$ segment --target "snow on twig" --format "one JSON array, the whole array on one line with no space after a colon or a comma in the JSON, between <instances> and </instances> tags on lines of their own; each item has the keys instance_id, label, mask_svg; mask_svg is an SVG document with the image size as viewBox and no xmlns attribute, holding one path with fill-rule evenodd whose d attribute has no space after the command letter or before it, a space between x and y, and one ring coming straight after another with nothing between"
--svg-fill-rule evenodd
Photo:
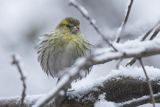
<instances>
[{"instance_id":1,"label":"snow on twig","mask_svg":"<svg viewBox=\"0 0 160 107\"><path fill-rule=\"evenodd\" d=\"M12 55L12 64L16 66L20 75L20 77L22 84L23 88L21 96L20 107L23 107L24 106L24 102L26 95L26 87L27 89L26 82L26 78L24 74L20 65L20 63L18 59L17 59L15 55Z\"/></svg>"},{"instance_id":2,"label":"snow on twig","mask_svg":"<svg viewBox=\"0 0 160 107\"><path fill-rule=\"evenodd\" d=\"M85 93L88 93L93 90L97 90L98 89L92 87L95 87L102 86L103 82L106 81L111 81L113 78L117 80L117 81L123 77L130 77L135 79L138 80L146 81L146 78L144 74L143 69L140 68L142 67L136 67L130 66L128 67L120 66L119 69L111 70L112 71L108 73L108 75L93 80L85 83L84 82L80 82L73 84L72 89L76 91L70 92L68 93L72 96L76 96L76 98L78 97L82 98ZM151 81L158 81L158 79L160 75L160 69L148 66L145 66L146 70L147 68L147 73L150 78Z\"/></svg>"}]
</instances>

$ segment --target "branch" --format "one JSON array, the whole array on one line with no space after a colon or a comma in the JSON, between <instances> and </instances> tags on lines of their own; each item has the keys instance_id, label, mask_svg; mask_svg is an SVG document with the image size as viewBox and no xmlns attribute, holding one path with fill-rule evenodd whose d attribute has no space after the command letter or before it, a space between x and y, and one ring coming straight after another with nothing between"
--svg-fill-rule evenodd
<instances>
[{"instance_id":1,"label":"branch","mask_svg":"<svg viewBox=\"0 0 160 107\"><path fill-rule=\"evenodd\" d=\"M150 96L143 96L143 97L131 100L132 101L129 101L119 104L119 107L134 107L145 104L150 103L151 103L150 98ZM158 104L160 101L160 93L156 94L153 95L153 96Z\"/></svg>"},{"instance_id":2,"label":"branch","mask_svg":"<svg viewBox=\"0 0 160 107\"><path fill-rule=\"evenodd\" d=\"M0 98L0 107L17 107L21 106L19 105L21 101L21 97L15 96L17 97L10 97L4 98ZM27 97L25 98L23 107L31 107L39 98L45 96L43 95L27 95L29 96L25 96Z\"/></svg>"},{"instance_id":3,"label":"branch","mask_svg":"<svg viewBox=\"0 0 160 107\"><path fill-rule=\"evenodd\" d=\"M86 63L86 59L84 58L82 58L78 60L77 61L73 66L75 66L69 70L60 80L55 88L53 88L51 92L47 93L49 94L47 95L46 96L41 98L41 99L37 101L35 105L32 107L42 107L46 105L51 101L58 95L59 95L60 92L64 89L68 87L68 89L72 81L76 79L76 77L79 77L79 71L83 69L85 67L84 64Z\"/></svg>"},{"instance_id":4,"label":"branch","mask_svg":"<svg viewBox=\"0 0 160 107\"><path fill-rule=\"evenodd\" d=\"M160 21L157 22L159 23L157 23L146 33L145 34L141 39L141 41L144 41L155 29L155 32L153 34L154 36L158 34L157 32L156 34L157 30L159 32L158 29L160 29ZM150 40L152 40L153 37L151 36Z\"/></svg>"},{"instance_id":5,"label":"branch","mask_svg":"<svg viewBox=\"0 0 160 107\"><path fill-rule=\"evenodd\" d=\"M143 63L141 58L140 57L139 61L141 65L143 70L146 77L146 81L147 81L150 93L150 96L152 100L153 107L155 107L155 100L153 95L153 91L150 79L149 78Z\"/></svg>"},{"instance_id":6,"label":"branch","mask_svg":"<svg viewBox=\"0 0 160 107\"><path fill-rule=\"evenodd\" d=\"M157 36L160 31L160 23L158 23L158 26L156 26L155 30L151 37L150 36L150 40L152 40Z\"/></svg>"},{"instance_id":7,"label":"branch","mask_svg":"<svg viewBox=\"0 0 160 107\"><path fill-rule=\"evenodd\" d=\"M73 91L67 92L67 93L62 102L61 105L54 107L93 107L94 103L98 100L100 94L106 93L105 95L105 99L116 103L123 103L118 105L122 106L120 105L126 105L126 104L130 105L134 103L137 106L142 104L151 103L151 99L146 100L148 97L150 93L147 82L145 81L145 77L143 74L143 70L140 68L133 67L129 67L125 68L126 67L122 67L118 70L114 70L109 74L106 76L102 78L98 78L98 79L89 83L85 83L82 87L77 88L73 88ZM159 80L155 79L160 76L160 69L158 69L151 67L145 67L149 76L152 76L151 81L153 89L154 94L159 93L160 89ZM0 98L0 106L3 107L13 107L17 106L19 101L19 97L14 97L16 98ZM40 100L42 96L42 98L48 96L46 95L34 95L30 96L27 96L25 100L25 107L30 107ZM50 107L54 105L54 101L53 100L47 105L46 103L45 107ZM160 94L159 94L155 96L156 102L160 102L159 97L160 99ZM143 99L133 100L133 99L142 97L143 96L148 96ZM125 106L128 107L133 107L131 106ZM156 75L152 75L156 73Z\"/></svg>"},{"instance_id":8,"label":"branch","mask_svg":"<svg viewBox=\"0 0 160 107\"><path fill-rule=\"evenodd\" d=\"M25 77L21 68L19 60L17 59L15 55L13 55L12 58L12 64L16 66L20 75L20 80L21 78L23 88L21 96L20 107L23 107L24 106L24 102L26 95L26 85L25 80L26 82L26 77Z\"/></svg>"},{"instance_id":9,"label":"branch","mask_svg":"<svg viewBox=\"0 0 160 107\"><path fill-rule=\"evenodd\" d=\"M118 51L117 50L113 45L111 42L110 44L110 42L106 37L99 29L95 23L95 20L91 18L88 14L88 11L82 6L76 3L75 0L70 0L69 5L72 6L78 10L85 19L89 21L90 24L101 37L108 45L114 49L114 51Z\"/></svg>"},{"instance_id":10,"label":"branch","mask_svg":"<svg viewBox=\"0 0 160 107\"><path fill-rule=\"evenodd\" d=\"M155 23L157 24L152 27L154 28L152 28L146 33L145 34L141 39L140 41L144 41L153 31L153 33L150 38L150 40L152 40L157 36L160 31L160 22L157 22L159 23ZM126 65L126 66L131 65L132 65L136 62L136 58L132 58Z\"/></svg>"},{"instance_id":11,"label":"branch","mask_svg":"<svg viewBox=\"0 0 160 107\"><path fill-rule=\"evenodd\" d=\"M134 0L130 0L130 2L128 6L126 14L124 20L121 25L117 32L116 39L115 41L118 43L120 41L120 37L125 28L127 22L129 18L130 13L133 3Z\"/></svg>"},{"instance_id":12,"label":"branch","mask_svg":"<svg viewBox=\"0 0 160 107\"><path fill-rule=\"evenodd\" d=\"M88 68L94 65L101 64L114 60L122 58L126 58L137 57L137 58L150 56L160 54L160 40L158 39L154 39L156 40L140 42L138 41L133 41L127 42L123 44L115 44L120 51L121 49L121 52L113 52L111 48L101 49L97 49L93 55L88 57L89 58L82 58L78 59L74 65L65 72L67 72L66 75L63 76L60 81L54 89L46 96L42 98L36 103L34 107L41 107L47 104L55 98L60 92L61 91L65 88L69 86L70 86L71 82L77 78L75 77L79 77L79 72L84 69L87 68Z\"/></svg>"}]
</instances>

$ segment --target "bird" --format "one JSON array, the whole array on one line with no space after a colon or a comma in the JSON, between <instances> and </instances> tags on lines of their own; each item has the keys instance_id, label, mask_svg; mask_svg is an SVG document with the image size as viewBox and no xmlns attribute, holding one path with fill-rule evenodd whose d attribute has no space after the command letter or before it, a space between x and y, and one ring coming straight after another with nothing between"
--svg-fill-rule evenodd
<instances>
[{"instance_id":1,"label":"bird","mask_svg":"<svg viewBox=\"0 0 160 107\"><path fill-rule=\"evenodd\" d=\"M58 78L58 80L66 73L65 69L71 67L78 58L87 56L91 54L91 45L89 42L81 32L80 27L80 22L78 19L71 17L67 17L63 19L62 19L55 29L49 33L42 36L38 45L38 52L37 50L38 56L38 60L44 72L48 75L54 78ZM90 68L86 68L88 69L83 70L83 77L84 77L90 72Z\"/></svg>"}]
</instances>

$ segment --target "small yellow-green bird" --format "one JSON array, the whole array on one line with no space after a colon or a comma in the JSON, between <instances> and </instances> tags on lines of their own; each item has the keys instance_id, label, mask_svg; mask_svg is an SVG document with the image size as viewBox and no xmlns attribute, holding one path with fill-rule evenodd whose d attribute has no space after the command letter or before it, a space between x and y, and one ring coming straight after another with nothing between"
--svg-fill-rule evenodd
<instances>
[{"instance_id":1,"label":"small yellow-green bird","mask_svg":"<svg viewBox=\"0 0 160 107\"><path fill-rule=\"evenodd\" d=\"M40 42L38 52L38 59L40 63L43 70L49 75L53 77L56 77L60 79L60 77L66 72L61 72L66 68L70 67L73 65L77 58L84 56L87 56L91 51L91 46L89 42L85 39L83 35L80 31L80 21L72 17L68 17L64 19L58 24L58 25L55 30L48 34L44 36ZM90 70L88 69L86 70L84 75L86 75Z\"/></svg>"}]
</instances>

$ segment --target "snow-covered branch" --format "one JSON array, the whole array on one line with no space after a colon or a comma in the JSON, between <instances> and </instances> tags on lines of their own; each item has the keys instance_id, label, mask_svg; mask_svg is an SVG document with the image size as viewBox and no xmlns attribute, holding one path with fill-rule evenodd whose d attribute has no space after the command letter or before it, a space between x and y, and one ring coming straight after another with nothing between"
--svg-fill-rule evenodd
<instances>
[{"instance_id":1,"label":"snow-covered branch","mask_svg":"<svg viewBox=\"0 0 160 107\"><path fill-rule=\"evenodd\" d=\"M19 107L20 105L21 99L21 95L20 97L18 96L14 97L1 97L0 100L0 107ZM39 98L45 96L43 95L30 95L26 96L26 97L24 101L24 105L21 107L31 107Z\"/></svg>"},{"instance_id":2,"label":"snow-covered branch","mask_svg":"<svg viewBox=\"0 0 160 107\"><path fill-rule=\"evenodd\" d=\"M124 43L120 44L114 44L118 50L118 52L114 52L109 48L97 49L96 48L95 53L91 59L90 57L90 66L93 65L97 64L101 64L114 60L119 59L123 57L124 58L130 58L135 57L137 58L150 56L160 54L160 40L158 39L154 39L156 40L149 41L145 41L141 42L136 40L134 41L135 40L131 41L128 41Z\"/></svg>"},{"instance_id":3,"label":"snow-covered branch","mask_svg":"<svg viewBox=\"0 0 160 107\"><path fill-rule=\"evenodd\" d=\"M122 58L127 58L138 57L136 58L146 57L148 56L160 54L160 40L158 39L154 39L156 40L148 41L142 41L144 42L136 41L129 41L122 44L114 44L118 50L117 52L113 51L113 49L111 48L96 49L94 53L90 56L87 58L81 58L77 60L75 64L70 68L66 70L68 70L66 74L62 78L55 88L46 96L42 98L36 103L34 107L41 107L45 105L55 98L60 92L61 91L62 91L64 87L70 86L71 82L76 79L76 78L79 74L79 71L83 70L83 69L94 65L101 64L114 60L116 60Z\"/></svg>"},{"instance_id":4,"label":"snow-covered branch","mask_svg":"<svg viewBox=\"0 0 160 107\"><path fill-rule=\"evenodd\" d=\"M72 91L67 92L67 93L62 102L58 107L93 107L94 103L98 100L99 100L99 96L104 93L105 93L105 100L114 102L118 104L120 106L124 105L125 107L129 107L133 104L137 106L142 104L151 103L150 97L149 96L150 94L147 82L145 81L146 79L142 69L137 67L123 67L121 66L119 70L114 70L112 71L107 75L101 78L97 78L96 80L90 81L91 82L80 84L82 83L76 83L74 87L73 85ZM156 94L160 91L159 79L158 79L160 75L160 69L155 68L146 66L145 67L147 70L148 75L150 78L153 89L154 94L156 101L156 102L160 102L159 97L160 99L160 94ZM20 99L20 97L14 97L12 98L1 98L0 101L0 106L3 107L13 107L18 106ZM47 95L31 95L26 97L25 102L25 107L30 107L34 104L42 98L40 97L44 97ZM50 105L54 105L54 101L47 105L44 107L50 107Z\"/></svg>"},{"instance_id":5,"label":"snow-covered branch","mask_svg":"<svg viewBox=\"0 0 160 107\"><path fill-rule=\"evenodd\" d=\"M20 65L20 61L17 59L16 55L12 55L12 64L16 66L18 71L20 75L20 79L22 82L23 89L22 92L21 96L20 107L23 107L24 106L24 102L26 95L26 87L27 89L26 82L26 78L24 74Z\"/></svg>"},{"instance_id":6,"label":"snow-covered branch","mask_svg":"<svg viewBox=\"0 0 160 107\"><path fill-rule=\"evenodd\" d=\"M155 24L149 31L144 34L144 36L139 40L142 41L143 41L147 39L147 37L151 36L150 37L149 40L153 40L158 34L160 31L160 21L157 21L159 22ZM126 66L131 65L132 65L136 62L136 58L132 58L127 64Z\"/></svg>"}]
</instances>

